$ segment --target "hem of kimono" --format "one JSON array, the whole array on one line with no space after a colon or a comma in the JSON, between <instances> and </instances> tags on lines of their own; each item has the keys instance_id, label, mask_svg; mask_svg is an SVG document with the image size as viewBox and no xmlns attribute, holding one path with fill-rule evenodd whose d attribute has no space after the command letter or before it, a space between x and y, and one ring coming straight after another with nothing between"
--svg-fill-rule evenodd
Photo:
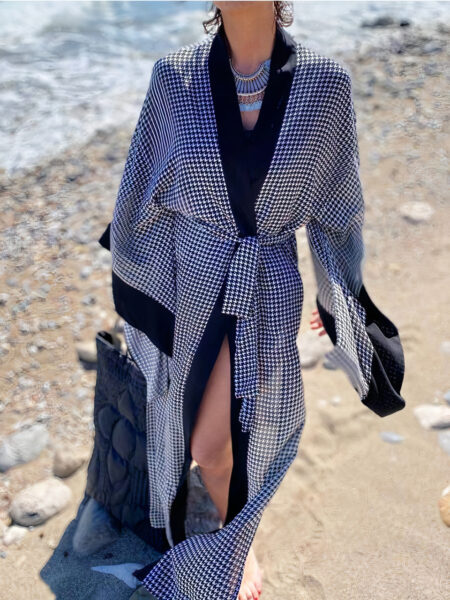
<instances>
[{"instance_id":1,"label":"hem of kimono","mask_svg":"<svg viewBox=\"0 0 450 600\"><path fill-rule=\"evenodd\" d=\"M188 475L192 461L190 450L191 435L204 390L220 350L225 334L228 335L230 354L230 419L233 457L233 464L229 486L227 514L223 526L227 525L242 509L248 498L247 459L249 432L243 431L239 419L242 399L236 398L234 382L236 319L233 315L225 315L221 310L226 281L225 280L195 353L186 382L183 406L183 420L185 447L185 460L175 497L170 510L170 525L174 546L186 540L187 536L185 525L187 513ZM165 553L155 560L132 573L142 584L151 571L164 556ZM218 532L219 528L209 533Z\"/></svg>"},{"instance_id":2,"label":"hem of kimono","mask_svg":"<svg viewBox=\"0 0 450 600\"><path fill-rule=\"evenodd\" d=\"M395 325L375 304L369 295L364 284L362 284L357 299L363 307L366 313L365 329L374 347L372 359L371 374L368 390L365 394L360 393L360 399L363 404L380 417L385 417L405 408L406 404L400 393L405 371L405 362L403 350L398 331ZM334 346L336 345L336 327L334 317L325 309L316 295L316 302L323 325ZM382 356L389 355L391 373L386 372L378 349L382 350ZM359 390L354 384L355 390Z\"/></svg>"}]
</instances>

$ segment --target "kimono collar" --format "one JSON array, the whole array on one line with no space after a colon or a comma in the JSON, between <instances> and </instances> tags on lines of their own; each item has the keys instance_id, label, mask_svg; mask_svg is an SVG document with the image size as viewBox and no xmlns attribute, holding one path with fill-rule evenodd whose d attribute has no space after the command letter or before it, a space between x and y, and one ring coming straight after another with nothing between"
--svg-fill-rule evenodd
<instances>
[{"instance_id":1,"label":"kimono collar","mask_svg":"<svg viewBox=\"0 0 450 600\"><path fill-rule=\"evenodd\" d=\"M255 200L265 181L274 152L281 127L284 111L297 63L297 43L289 33L277 23L271 58L269 78L258 119L252 132L253 144L252 152L256 154L258 162L259 180L252 190L248 168L247 143L238 102L234 78L229 62L228 43L223 23L218 29L212 40L208 58L208 69L221 159L231 207L235 205L250 207L243 223L245 234L256 234L256 225L254 211Z\"/></svg>"}]
</instances>

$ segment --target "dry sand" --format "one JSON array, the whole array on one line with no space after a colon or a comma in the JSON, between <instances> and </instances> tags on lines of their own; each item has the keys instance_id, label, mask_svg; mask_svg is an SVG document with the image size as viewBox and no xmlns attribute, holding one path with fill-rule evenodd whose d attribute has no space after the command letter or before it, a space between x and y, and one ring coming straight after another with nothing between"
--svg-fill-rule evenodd
<instances>
[{"instance_id":1,"label":"dry sand","mask_svg":"<svg viewBox=\"0 0 450 600\"><path fill-rule=\"evenodd\" d=\"M255 551L265 571L263 600L442 600L450 598L450 530L441 520L437 504L442 490L450 483L449 457L438 444L437 431L422 429L412 410L421 402L444 404L443 394L449 389L449 297L448 174L448 31L422 32L403 29L393 32L391 48L369 48L345 59L352 72L366 210L365 240L366 244L365 286L375 303L398 326L405 351L406 373L402 393L407 405L403 411L382 420L361 404L344 373L319 366L303 370L307 408L307 421L296 460L263 517L255 539ZM97 330L110 327L115 318L110 290L109 254L96 243L110 217L131 132L117 131L102 134L66 155L2 186L2 251L7 259L0 273L1 288L11 296L0 310L3 355L0 437L9 434L17 423L46 421L52 440L83 446L92 444L92 402L96 371L84 371L78 363L74 345L77 340L93 340ZM113 546L88 559L79 560L71 553L70 538L87 475L84 467L66 481L75 495L70 506L45 524L30 531L19 546L0 547L0 598L126 599L133 591L114 577L90 571L89 565L144 561L152 552L134 535L126 534ZM0 520L6 522L10 499L27 484L40 480L51 472L51 448L37 459L0 476ZM299 343L300 353L314 305L315 284L303 230L298 232L301 272L304 280L305 300ZM435 210L430 219L412 224L400 214L402 204L412 201L423 201ZM388 443L379 436L382 431L392 431L404 437L400 443ZM43 300L32 296L46 281L51 285ZM56 329L38 328L45 318L56 321ZM93 273L84 278L79 275L81 268L94 265ZM20 333L24 323L32 325L30 333ZM89 304L88 294L94 294L97 303Z\"/></svg>"}]
</instances>

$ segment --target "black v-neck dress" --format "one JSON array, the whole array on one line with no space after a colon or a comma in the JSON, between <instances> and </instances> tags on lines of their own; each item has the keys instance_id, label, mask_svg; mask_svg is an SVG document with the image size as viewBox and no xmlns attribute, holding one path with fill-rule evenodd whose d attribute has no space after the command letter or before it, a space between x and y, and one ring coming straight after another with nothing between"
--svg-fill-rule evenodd
<instances>
[{"instance_id":1,"label":"black v-neck dress","mask_svg":"<svg viewBox=\"0 0 450 600\"><path fill-rule=\"evenodd\" d=\"M256 235L255 202L269 168L275 148L287 102L297 60L295 41L283 28L277 26L271 57L269 80L256 125L252 130L245 130L240 113L234 79L229 63L226 35L222 24L213 39L208 64L220 149L228 191L233 211L241 236ZM237 316L221 313L226 280L225 279L193 361L186 385L184 408L184 436L188 458L172 508L171 524L174 543L178 543L186 539L185 524L188 485L187 475L191 462L189 443L197 412L207 382L218 355L224 336L228 334L231 366L231 426L233 457L233 468L231 476L226 524L234 518L247 501L247 460L248 432L242 432L238 419L241 400L236 398L234 388L234 357ZM154 322L149 337L158 348L170 356L173 345L173 314L154 301L150 319ZM153 566L154 562L134 573L142 581ZM164 539L166 534L161 529L161 534ZM167 542L162 547L170 548Z\"/></svg>"}]
</instances>

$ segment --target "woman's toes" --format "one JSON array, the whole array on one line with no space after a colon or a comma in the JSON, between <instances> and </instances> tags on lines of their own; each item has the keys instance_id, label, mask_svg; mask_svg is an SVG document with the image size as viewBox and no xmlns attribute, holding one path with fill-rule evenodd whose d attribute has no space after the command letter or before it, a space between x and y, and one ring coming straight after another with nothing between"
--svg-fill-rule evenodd
<instances>
[{"instance_id":1,"label":"woman's toes","mask_svg":"<svg viewBox=\"0 0 450 600\"><path fill-rule=\"evenodd\" d=\"M245 586L242 586L240 591L238 597L239 600L253 600L253 595L248 585L243 585Z\"/></svg>"}]
</instances>

